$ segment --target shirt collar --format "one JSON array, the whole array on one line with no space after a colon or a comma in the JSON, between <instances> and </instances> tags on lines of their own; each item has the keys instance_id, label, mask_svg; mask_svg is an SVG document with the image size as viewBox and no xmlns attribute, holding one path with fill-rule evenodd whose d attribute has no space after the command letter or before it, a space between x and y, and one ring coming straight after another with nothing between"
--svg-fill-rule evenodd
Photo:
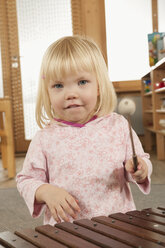
<instances>
[{"instance_id":1,"label":"shirt collar","mask_svg":"<svg viewBox=\"0 0 165 248\"><path fill-rule=\"evenodd\" d=\"M97 117L95 114L90 120L83 124L79 123L70 122L63 120L55 118L53 119L55 120L62 123L72 126L82 128L80 127L84 127L87 123L92 121L96 119Z\"/></svg>"}]
</instances>

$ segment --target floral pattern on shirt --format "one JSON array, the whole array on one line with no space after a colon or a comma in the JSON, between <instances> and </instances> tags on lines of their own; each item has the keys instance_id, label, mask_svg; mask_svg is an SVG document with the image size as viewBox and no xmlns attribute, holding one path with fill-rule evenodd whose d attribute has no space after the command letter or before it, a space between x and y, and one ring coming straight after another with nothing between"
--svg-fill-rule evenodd
<instances>
[{"instance_id":1,"label":"floral pattern on shirt","mask_svg":"<svg viewBox=\"0 0 165 248\"><path fill-rule=\"evenodd\" d=\"M135 205L133 200L128 181L131 181L135 183L131 176L126 173L124 167L124 163L132 157L132 151L127 120L122 116L116 113L112 113L106 116L98 118L88 123L82 128L65 125L60 125L54 121L43 129L37 132L30 145L24 162L22 171L17 176L17 186L20 193L25 200L30 212L33 217L39 216L42 210L45 210L44 217L44 224L49 224L54 225L55 221L51 216L49 209L43 204L38 204L35 200L35 192L38 187L45 183L49 183L56 186L65 188L70 194L78 200L81 211L77 217L78 219L85 218L90 218L101 215L108 215L117 212L127 212L135 209ZM152 171L152 167L148 154L144 153L142 146L136 133L133 131L134 144L137 155L144 159L148 166L149 175L147 183L137 185L142 192L146 194L150 192L150 176Z\"/></svg>"}]
</instances>

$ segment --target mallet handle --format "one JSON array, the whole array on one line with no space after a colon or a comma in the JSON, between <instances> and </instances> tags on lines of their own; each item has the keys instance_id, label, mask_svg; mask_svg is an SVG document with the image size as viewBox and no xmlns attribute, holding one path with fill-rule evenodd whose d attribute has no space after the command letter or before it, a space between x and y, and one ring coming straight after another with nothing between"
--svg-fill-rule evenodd
<instances>
[{"instance_id":1,"label":"mallet handle","mask_svg":"<svg viewBox=\"0 0 165 248\"><path fill-rule=\"evenodd\" d=\"M132 149L133 155L134 172L135 171L137 170L138 163L137 156L135 152L135 148L134 145L132 131L131 126L130 122L131 123L130 119L130 115L128 115L128 121L130 136Z\"/></svg>"}]
</instances>

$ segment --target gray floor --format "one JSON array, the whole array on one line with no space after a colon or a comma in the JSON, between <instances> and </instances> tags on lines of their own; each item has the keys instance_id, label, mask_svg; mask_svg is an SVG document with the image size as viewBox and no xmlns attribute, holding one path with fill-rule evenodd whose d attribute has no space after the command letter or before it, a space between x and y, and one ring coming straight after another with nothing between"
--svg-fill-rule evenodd
<instances>
[{"instance_id":1,"label":"gray floor","mask_svg":"<svg viewBox=\"0 0 165 248\"><path fill-rule=\"evenodd\" d=\"M34 228L35 226L42 225L42 217L38 219L33 219L30 215L28 210L23 200L20 196L16 188L8 188L10 189L4 188L6 189L0 189L0 202L1 200L0 209L0 232L5 231L14 231L23 228Z\"/></svg>"}]
</instances>

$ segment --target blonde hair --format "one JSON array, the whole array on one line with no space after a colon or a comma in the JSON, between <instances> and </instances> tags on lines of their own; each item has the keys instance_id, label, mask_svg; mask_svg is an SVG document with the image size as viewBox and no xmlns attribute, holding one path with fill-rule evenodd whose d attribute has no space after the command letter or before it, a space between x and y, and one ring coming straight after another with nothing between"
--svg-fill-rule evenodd
<instances>
[{"instance_id":1,"label":"blonde hair","mask_svg":"<svg viewBox=\"0 0 165 248\"><path fill-rule=\"evenodd\" d=\"M69 73L74 73L81 70L94 73L96 77L98 83L99 91L99 95L97 103L97 109L95 113L100 117L108 114L112 112L116 105L116 95L112 84L109 79L107 68L104 59L100 50L96 44L90 39L79 36L68 36L60 39L55 42L49 46L44 55L41 66L39 81L38 93L36 107L36 119L37 123L41 128L46 125L48 120L52 120L54 117L54 113L52 110L48 92L48 83L52 80L57 80Z\"/></svg>"}]
</instances>

